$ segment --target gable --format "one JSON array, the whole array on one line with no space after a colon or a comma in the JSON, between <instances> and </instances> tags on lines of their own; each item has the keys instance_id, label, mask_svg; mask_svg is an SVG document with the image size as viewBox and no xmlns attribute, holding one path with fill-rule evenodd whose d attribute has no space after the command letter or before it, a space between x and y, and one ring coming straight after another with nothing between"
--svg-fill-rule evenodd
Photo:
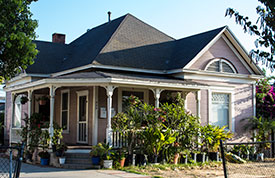
<instances>
[{"instance_id":1,"label":"gable","mask_svg":"<svg viewBox=\"0 0 275 178\"><path fill-rule=\"evenodd\" d=\"M205 70L206 67L208 63L209 63L213 60L218 58L222 58L227 60L234 66L237 71L238 74L253 74L252 70L249 71L248 65L246 66L242 63L247 63L235 52L237 51L236 48L234 53L234 51L226 42L224 38L221 36L209 49L192 64L189 68L190 69L201 70Z\"/></svg>"}]
</instances>

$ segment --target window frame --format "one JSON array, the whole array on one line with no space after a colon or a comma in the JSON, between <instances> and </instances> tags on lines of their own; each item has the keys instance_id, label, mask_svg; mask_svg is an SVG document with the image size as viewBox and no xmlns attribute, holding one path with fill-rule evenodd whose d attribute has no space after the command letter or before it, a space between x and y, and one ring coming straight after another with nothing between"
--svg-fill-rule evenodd
<instances>
[{"instance_id":1,"label":"window frame","mask_svg":"<svg viewBox=\"0 0 275 178\"><path fill-rule=\"evenodd\" d=\"M60 124L61 128L63 126L62 123L62 118L63 108L62 110L63 102L63 94L66 93L68 94L67 113L67 129L62 131L64 132L62 133L69 133L69 129L70 131L69 127L70 119L69 120L70 116L69 118L70 114L70 90L68 89L64 90L61 90L60 93Z\"/></svg>"},{"instance_id":2,"label":"window frame","mask_svg":"<svg viewBox=\"0 0 275 178\"><path fill-rule=\"evenodd\" d=\"M229 113L228 127L231 132L235 132L235 119L234 114L235 116L234 105L234 91L224 90L223 91L214 89L208 89L208 118L207 123L210 124L210 120L213 116L212 109L212 93L224 94L228 94L229 96L229 107L228 109Z\"/></svg>"},{"instance_id":3,"label":"window frame","mask_svg":"<svg viewBox=\"0 0 275 178\"><path fill-rule=\"evenodd\" d=\"M123 91L132 92L143 92L144 100L145 103L149 103L149 90L140 88L130 88L125 87L121 88L118 88L118 112L122 112L122 93Z\"/></svg>"},{"instance_id":4,"label":"window frame","mask_svg":"<svg viewBox=\"0 0 275 178\"><path fill-rule=\"evenodd\" d=\"M215 62L219 61L217 62L219 62L219 71L217 72L221 73L232 74L236 74L238 73L236 69L233 64L230 63L227 59L221 58L217 58L215 59L214 59L209 62L208 63L205 68L204 70L208 72L213 72L215 71L211 71L207 70L209 66ZM224 63L228 64L231 69L232 69L233 73L227 72L223 72L222 67L222 63Z\"/></svg>"}]
</instances>

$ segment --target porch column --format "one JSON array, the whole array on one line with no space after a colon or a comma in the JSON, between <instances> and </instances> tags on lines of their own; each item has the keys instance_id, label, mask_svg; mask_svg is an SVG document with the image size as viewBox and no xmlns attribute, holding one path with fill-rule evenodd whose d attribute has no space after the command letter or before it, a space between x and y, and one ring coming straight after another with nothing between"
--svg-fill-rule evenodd
<instances>
[{"instance_id":1,"label":"porch column","mask_svg":"<svg viewBox=\"0 0 275 178\"><path fill-rule=\"evenodd\" d=\"M28 90L28 117L30 117L32 113L32 93L33 91L32 90Z\"/></svg>"},{"instance_id":2,"label":"porch column","mask_svg":"<svg viewBox=\"0 0 275 178\"><path fill-rule=\"evenodd\" d=\"M155 100L155 107L158 108L159 107L159 103L160 95L163 90L158 88L154 89L150 89L153 91Z\"/></svg>"},{"instance_id":3,"label":"porch column","mask_svg":"<svg viewBox=\"0 0 275 178\"><path fill-rule=\"evenodd\" d=\"M106 86L105 89L106 89L107 99L107 121L106 138L106 143L109 143L110 146L112 146L112 135L111 120L112 104L112 98L113 92L115 88L114 86Z\"/></svg>"},{"instance_id":4,"label":"porch column","mask_svg":"<svg viewBox=\"0 0 275 178\"><path fill-rule=\"evenodd\" d=\"M58 88L54 86L50 86L50 122L49 127L50 143L50 149L52 146L52 139L54 132L53 124L54 116L54 110L55 94L55 90Z\"/></svg>"},{"instance_id":5,"label":"porch column","mask_svg":"<svg viewBox=\"0 0 275 178\"><path fill-rule=\"evenodd\" d=\"M189 92L185 91L182 92L182 97L184 100L184 107L186 111L187 109L187 96Z\"/></svg>"},{"instance_id":6,"label":"porch column","mask_svg":"<svg viewBox=\"0 0 275 178\"><path fill-rule=\"evenodd\" d=\"M199 117L200 119L201 115L201 107L200 109L201 103L200 105L201 101L201 91L197 91L196 94L196 101L197 113L197 117Z\"/></svg>"},{"instance_id":7,"label":"porch column","mask_svg":"<svg viewBox=\"0 0 275 178\"><path fill-rule=\"evenodd\" d=\"M10 122L9 135L9 144L11 147L12 137L12 129L14 118L14 111L15 105L14 107L16 95L15 93L11 93L11 118Z\"/></svg>"}]
</instances>

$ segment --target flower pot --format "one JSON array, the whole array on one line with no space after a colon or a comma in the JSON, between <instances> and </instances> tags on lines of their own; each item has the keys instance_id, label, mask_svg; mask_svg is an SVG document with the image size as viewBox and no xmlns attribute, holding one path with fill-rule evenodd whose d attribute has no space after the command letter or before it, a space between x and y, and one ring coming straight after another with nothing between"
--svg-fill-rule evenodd
<instances>
[{"instance_id":1,"label":"flower pot","mask_svg":"<svg viewBox=\"0 0 275 178\"><path fill-rule=\"evenodd\" d=\"M66 158L64 157L60 157L59 160L60 165L61 164L65 164Z\"/></svg>"},{"instance_id":2,"label":"flower pot","mask_svg":"<svg viewBox=\"0 0 275 178\"><path fill-rule=\"evenodd\" d=\"M93 156L92 159L92 164L95 165L99 165L100 163L100 157L98 156Z\"/></svg>"},{"instance_id":3,"label":"flower pot","mask_svg":"<svg viewBox=\"0 0 275 178\"><path fill-rule=\"evenodd\" d=\"M174 162L172 163L177 164L178 164L179 154L180 153L176 153L174 156Z\"/></svg>"},{"instance_id":4,"label":"flower pot","mask_svg":"<svg viewBox=\"0 0 275 178\"><path fill-rule=\"evenodd\" d=\"M111 169L112 168L113 160L104 160L103 163L103 167L109 169Z\"/></svg>"},{"instance_id":5,"label":"flower pot","mask_svg":"<svg viewBox=\"0 0 275 178\"><path fill-rule=\"evenodd\" d=\"M120 167L122 167L123 169L125 162L126 158L122 158L120 161Z\"/></svg>"},{"instance_id":6,"label":"flower pot","mask_svg":"<svg viewBox=\"0 0 275 178\"><path fill-rule=\"evenodd\" d=\"M40 164L43 165L49 165L49 159L47 158L40 158Z\"/></svg>"}]
</instances>

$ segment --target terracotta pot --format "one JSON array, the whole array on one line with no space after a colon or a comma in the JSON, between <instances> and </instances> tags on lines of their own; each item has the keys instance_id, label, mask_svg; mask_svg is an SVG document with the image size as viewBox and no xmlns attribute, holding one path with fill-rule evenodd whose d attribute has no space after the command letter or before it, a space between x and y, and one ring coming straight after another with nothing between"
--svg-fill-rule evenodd
<instances>
[{"instance_id":1,"label":"terracotta pot","mask_svg":"<svg viewBox=\"0 0 275 178\"><path fill-rule=\"evenodd\" d=\"M120 161L120 167L122 167L123 169L125 162L126 158L122 158Z\"/></svg>"},{"instance_id":2,"label":"terracotta pot","mask_svg":"<svg viewBox=\"0 0 275 178\"><path fill-rule=\"evenodd\" d=\"M174 164L178 164L179 153L176 153L174 156Z\"/></svg>"}]
</instances>

